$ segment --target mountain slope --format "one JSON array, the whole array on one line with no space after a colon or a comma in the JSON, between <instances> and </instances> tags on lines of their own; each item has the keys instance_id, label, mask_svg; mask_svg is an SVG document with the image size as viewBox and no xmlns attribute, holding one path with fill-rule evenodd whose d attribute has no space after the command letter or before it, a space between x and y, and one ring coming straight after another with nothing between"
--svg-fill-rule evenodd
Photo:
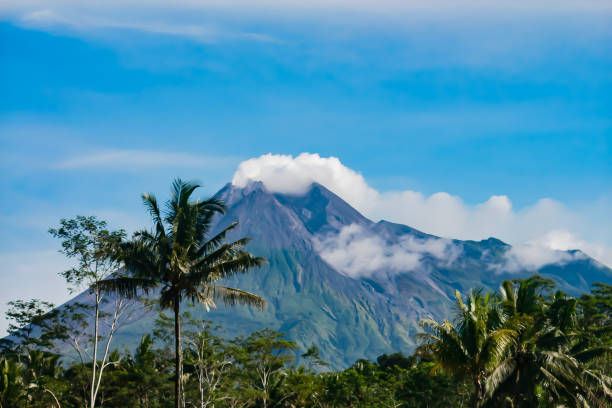
<instances>
[{"instance_id":1,"label":"mountain slope","mask_svg":"<svg viewBox=\"0 0 612 408\"><path fill-rule=\"evenodd\" d=\"M481 241L466 241L442 239L405 226L384 221L373 223L324 187L316 184L303 196L294 196L270 193L262 183L255 182L242 189L227 184L217 195L229 206L226 215L216 221L217 229L235 221L240 225L229 238L252 237L251 252L269 259L269 266L233 278L226 283L258 294L267 299L268 305L264 313L245 307L226 308L223 304L208 312L196 307L193 314L220 323L231 337L267 327L284 332L304 350L313 344L319 347L323 357L335 368L345 367L359 358L372 358L389 351L411 351L415 344L413 336L417 330L416 323L421 317L431 316L438 319L451 316L454 290L466 291L473 287L497 288L503 279L525 277L537 272L555 279L565 291L576 294L588 291L591 282L612 280L612 271L578 251L552 254L553 261L537 267L530 265L522 266L520 253L510 246L494 238ZM117 339L132 346L143 333L151 329L154 316L149 314L123 329Z\"/></svg>"}]
</instances>

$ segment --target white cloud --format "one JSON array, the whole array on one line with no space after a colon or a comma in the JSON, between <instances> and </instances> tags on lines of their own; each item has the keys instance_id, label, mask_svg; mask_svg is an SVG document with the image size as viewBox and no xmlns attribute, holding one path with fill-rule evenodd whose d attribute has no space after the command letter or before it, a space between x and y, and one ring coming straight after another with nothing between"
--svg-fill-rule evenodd
<instances>
[{"instance_id":1,"label":"white cloud","mask_svg":"<svg viewBox=\"0 0 612 408\"><path fill-rule=\"evenodd\" d=\"M520 244L512 247L504 256L505 259L503 264L493 266L493 269L508 272L516 272L525 270L530 271L535 271L546 265L559 265L561 266L573 261L586 258L583 253L572 253L551 249L544 245L530 244Z\"/></svg>"},{"instance_id":2,"label":"white cloud","mask_svg":"<svg viewBox=\"0 0 612 408\"><path fill-rule=\"evenodd\" d=\"M113 19L86 15L82 15L78 18L72 18L68 15L62 15L55 11L48 9L37 10L24 14L21 18L22 23L27 26L43 26L62 25L78 30L106 28L127 29L159 34L172 35L190 37L206 42L210 42L217 38L219 34L214 28L201 25L183 24L170 24L162 22L154 22L124 21Z\"/></svg>"},{"instance_id":3,"label":"white cloud","mask_svg":"<svg viewBox=\"0 0 612 408\"><path fill-rule=\"evenodd\" d=\"M285 13L324 12L344 11L358 13L370 13L374 12L378 15L390 15L396 13L406 14L410 13L448 15L459 14L464 15L476 10L505 12L519 15L529 13L566 13L571 11L598 12L610 10L610 3L605 0L584 0L579 2L568 0L540 0L533 2L522 0L500 0L493 2L482 0L466 0L459 3L452 0L437 0L426 2L415 0L312 0L308 2L297 0L176 0L168 8L168 3L160 0L108 0L102 3L91 0L55 0L52 4L55 8L66 10L145 10L162 10L176 9L196 11L207 10L225 10L238 12L255 11L262 13L281 12ZM0 9L9 11L48 8L51 3L46 0L22 0L18 2L10 0L0 0Z\"/></svg>"},{"instance_id":4,"label":"white cloud","mask_svg":"<svg viewBox=\"0 0 612 408\"><path fill-rule=\"evenodd\" d=\"M607 39L609 17L612 13L611 2L595 0L577 2L541 0L536 2L503 0L499 1L468 0L459 2L451 0L423 1L382 0L377 2L344 0L330 1L227 0L223 1L180 0L169 3L156 0L115 1L36 0L0 1L0 17L23 27L83 37L112 44L134 64L140 49L129 44L143 40L138 34L184 38L190 41L207 44L244 41L262 44L283 44L283 64L290 46L306 57L305 68L311 69L327 61L348 63L352 66L379 64L387 67L411 69L442 68L457 64L464 66L501 68L513 74L545 59L558 43L565 40L583 53L587 50L598 55ZM370 55L368 41L378 42L394 38L388 53ZM182 62L209 69L218 65L213 61L198 61ZM513 121L511 126L520 126L521 121ZM159 69L160 61L155 61L155 69ZM420 120L430 120L432 116L427 115Z\"/></svg>"},{"instance_id":5,"label":"white cloud","mask_svg":"<svg viewBox=\"0 0 612 408\"><path fill-rule=\"evenodd\" d=\"M271 191L292 194L304 193L312 182L320 183L341 197L358 210L374 220L383 219L404 224L441 237L479 240L494 236L514 245L525 243L551 249L580 249L605 264L612 265L612 245L608 233L612 228L609 212L610 206L606 201L578 210L571 210L560 203L547 198L540 199L534 204L521 209L514 209L508 196L500 195L491 196L487 201L476 205L468 205L459 197L442 191L429 196L412 190L380 192L369 186L362 175L343 165L336 157L324 158L316 154L303 153L298 156L268 154L242 162L234 175L232 183L242 187L250 180L262 181Z\"/></svg>"},{"instance_id":6,"label":"white cloud","mask_svg":"<svg viewBox=\"0 0 612 408\"><path fill-rule=\"evenodd\" d=\"M575 234L566 230L552 230L532 241L533 243L555 251L565 251L575 249L580 249L588 255L602 262L607 265L612 265L612 249L601 242L588 242L581 239Z\"/></svg>"},{"instance_id":7,"label":"white cloud","mask_svg":"<svg viewBox=\"0 0 612 408\"><path fill-rule=\"evenodd\" d=\"M304 194L313 182L317 182L340 195L343 199L355 206L365 198L376 194L375 190L369 187L362 176L353 170L345 166L336 157L323 158L316 154L303 153L294 158L289 155L279 155L269 154L243 161L239 166L232 179L232 184L243 187L251 180L263 181L270 190L292 194Z\"/></svg>"},{"instance_id":8,"label":"white cloud","mask_svg":"<svg viewBox=\"0 0 612 408\"><path fill-rule=\"evenodd\" d=\"M74 157L68 158L55 164L55 168L66 169L95 168L101 167L118 169L152 167L178 167L201 168L213 168L234 166L240 159L233 157L221 157L197 155L187 153L169 152L161 152L137 150L108 150L90 154L86 154Z\"/></svg>"},{"instance_id":9,"label":"white cloud","mask_svg":"<svg viewBox=\"0 0 612 408\"><path fill-rule=\"evenodd\" d=\"M109 0L102 2L82 0L24 0L18 1L0 0L0 15L14 20L24 25L45 28L61 26L78 31L105 29L127 29L145 32L188 37L198 41L211 42L227 38L240 38L257 41L279 41L267 33L252 32L236 28L238 21L232 16L241 15L240 21L269 21L273 20L316 21L320 24L378 24L382 20L393 23L398 27L405 27L424 20L438 21L446 28L453 28L459 33L473 28L476 22L488 24L493 20L504 23L511 19L526 22L531 18L546 19L562 17L571 23L583 16L600 17L609 14L612 10L610 2L605 0L565 1L540 0L536 2L503 0L493 2L481 0L468 0L460 2L451 0L421 1L382 0L378 1L362 0L315 0L307 2L295 0L286 1L274 0L177 0L170 3L157 0ZM514 30L489 43L489 48L500 47L500 42L513 39ZM233 28L223 27L216 23L221 20L233 21Z\"/></svg>"},{"instance_id":10,"label":"white cloud","mask_svg":"<svg viewBox=\"0 0 612 408\"><path fill-rule=\"evenodd\" d=\"M215 24L199 22L195 23L174 20L163 15L146 18L127 18L121 15L106 15L102 13L90 14L83 12L72 10L59 11L46 8L23 13L19 19L20 23L27 27L49 28L54 27L64 27L79 31L83 31L103 29L114 29L138 31L146 33L185 37L204 43L213 43L223 39L241 39L262 42L275 42L280 43L281 41L268 34L223 29Z\"/></svg>"},{"instance_id":11,"label":"white cloud","mask_svg":"<svg viewBox=\"0 0 612 408\"><path fill-rule=\"evenodd\" d=\"M380 237L369 232L361 226L355 224L343 227L339 233L315 238L314 245L322 258L337 270L351 277L367 277L380 273L413 271L422 267L423 256L430 256L445 264L452 263L460 253L460 249L449 240L435 238L423 240L419 240L413 237L401 237L398 243L389 244Z\"/></svg>"}]
</instances>

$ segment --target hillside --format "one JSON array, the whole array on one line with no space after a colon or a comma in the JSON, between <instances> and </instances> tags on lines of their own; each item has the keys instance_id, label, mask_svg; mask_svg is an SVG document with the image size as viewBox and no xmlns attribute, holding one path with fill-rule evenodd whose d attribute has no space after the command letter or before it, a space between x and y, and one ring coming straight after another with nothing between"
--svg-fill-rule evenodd
<instances>
[{"instance_id":1,"label":"hillside","mask_svg":"<svg viewBox=\"0 0 612 408\"><path fill-rule=\"evenodd\" d=\"M376 223L364 217L340 198L322 186L316 184L303 196L294 196L270 193L262 183L255 182L242 189L228 184L216 195L227 203L228 210L225 216L216 221L216 226L221 227L235 221L241 223L230 238L246 236L253 238L250 251L269 260L269 266L234 278L227 283L265 297L268 303L266 310L261 312L245 307L228 308L221 304L209 313L198 307L193 313L222 325L229 337L267 327L284 332L304 350L313 344L318 346L324 359L330 362L333 368L342 368L363 357L372 358L391 351L411 352L415 345L413 336L417 330L416 322L421 318L429 316L439 319L450 315L454 290L465 292L473 287L496 288L503 279L525 277L535 273L554 278L562 289L573 294L587 292L591 283L598 281L608 282L612 280L612 271L579 251L549 253L550 261L535 268L530 263L522 264L520 254L509 245L495 238L479 241L466 241L442 239L403 225L382 221ZM153 313L148 313L121 330L117 342L131 347L152 327Z\"/></svg>"}]
</instances>

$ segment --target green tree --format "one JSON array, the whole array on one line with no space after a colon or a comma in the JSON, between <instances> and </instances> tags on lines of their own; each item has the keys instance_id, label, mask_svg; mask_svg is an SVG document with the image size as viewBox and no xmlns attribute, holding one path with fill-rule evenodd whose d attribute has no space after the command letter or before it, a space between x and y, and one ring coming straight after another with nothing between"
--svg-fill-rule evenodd
<instances>
[{"instance_id":1,"label":"green tree","mask_svg":"<svg viewBox=\"0 0 612 408\"><path fill-rule=\"evenodd\" d=\"M23 365L12 359L3 356L0 360L0 408L10 408L19 407L21 402L27 399L25 392L26 386L23 377Z\"/></svg>"},{"instance_id":2,"label":"green tree","mask_svg":"<svg viewBox=\"0 0 612 408\"><path fill-rule=\"evenodd\" d=\"M309 368L316 370L318 369L321 370L329 366L329 364L321 358L319 348L315 345L311 345L306 352L301 355L302 359L307 363Z\"/></svg>"},{"instance_id":3,"label":"green tree","mask_svg":"<svg viewBox=\"0 0 612 408\"><path fill-rule=\"evenodd\" d=\"M434 362L425 362L421 361L406 368L395 366L395 369L387 368L386 371L399 377L397 393L397 399L403 403L402 407L421 407L425 408L460 407L467 403L466 392L466 385L463 381L439 371L432 375L431 371L435 364Z\"/></svg>"},{"instance_id":4,"label":"green tree","mask_svg":"<svg viewBox=\"0 0 612 408\"><path fill-rule=\"evenodd\" d=\"M59 323L59 312L52 303L35 299L26 301L22 300L17 300L8 302L9 309L6 313L6 319L8 322L8 330L9 336L0 340L0 349L4 355L12 355L20 359L27 356L30 351L41 348L51 348L54 344L54 340L62 339L65 336L63 328Z\"/></svg>"},{"instance_id":5,"label":"green tree","mask_svg":"<svg viewBox=\"0 0 612 408\"><path fill-rule=\"evenodd\" d=\"M170 373L169 371L170 365L166 359L163 351L154 348L154 343L153 338L149 335L144 335L142 338L133 355L129 354L123 361L123 365L125 369L125 374L122 380L128 384L128 391L133 402L130 406L141 408L154 408L163 406L161 402L166 394L171 395L172 391L168 386L168 393L166 390L166 386Z\"/></svg>"},{"instance_id":6,"label":"green tree","mask_svg":"<svg viewBox=\"0 0 612 408\"><path fill-rule=\"evenodd\" d=\"M611 402L610 395L606 396L606 391L610 386L610 378L589 369L586 364L606 352L606 348L589 346L588 342L584 342L578 327L578 301L561 292L551 293L554 286L553 282L537 275L525 280L504 281L501 290L504 308L508 316L507 322L519 328L516 340L511 346L505 359L501 361L489 377L487 383L487 393L494 407L504 402L512 406L536 406L546 399L560 400L576 406L607 406Z\"/></svg>"},{"instance_id":7,"label":"green tree","mask_svg":"<svg viewBox=\"0 0 612 408\"><path fill-rule=\"evenodd\" d=\"M238 370L242 370L244 382L241 386L254 401L256 406L265 408L271 406L271 395L276 393L276 405L288 395L278 395L280 390L287 375L287 365L295 360L293 353L297 348L295 342L285 339L283 333L279 333L269 329L266 329L252 333L245 339L239 338L234 341L236 347L234 354L239 366Z\"/></svg>"},{"instance_id":8,"label":"green tree","mask_svg":"<svg viewBox=\"0 0 612 408\"><path fill-rule=\"evenodd\" d=\"M584 294L580 297L578 305L578 325L580 333L578 348L593 348L607 350L601 356L590 363L591 367L604 373L612 373L612 285L601 283L594 283L590 294Z\"/></svg>"},{"instance_id":9,"label":"green tree","mask_svg":"<svg viewBox=\"0 0 612 408\"><path fill-rule=\"evenodd\" d=\"M210 228L215 215L224 213L224 205L215 198L191 201L191 196L199 186L176 178L172 187L172 198L166 202L166 209L163 214L154 195L145 193L142 198L153 220L153 231L143 230L136 233L131 241L124 242L117 253L117 258L123 262L126 270L124 275L112 277L100 283L99 287L134 297L142 290L147 291L160 287L159 304L162 309L169 308L174 310L175 362L175 408L183 408L182 395L183 366L180 303L185 299L201 303L208 307L215 306L214 299L221 299L227 304L245 304L263 308L266 301L257 295L234 288L216 284L219 280L244 272L265 262L263 258L256 257L242 249L250 240L244 238L231 242L225 242L226 234L237 226L235 222L211 237Z\"/></svg>"},{"instance_id":10,"label":"green tree","mask_svg":"<svg viewBox=\"0 0 612 408\"><path fill-rule=\"evenodd\" d=\"M66 384L62 380L62 374L63 370L59 362L60 355L41 350L31 350L27 355L23 372L23 377L26 388L27 400L26 407L38 408L43 407L54 407L61 408L58 396L60 390L66 388Z\"/></svg>"},{"instance_id":11,"label":"green tree","mask_svg":"<svg viewBox=\"0 0 612 408\"><path fill-rule=\"evenodd\" d=\"M99 283L112 277L121 265L113 255L125 236L124 230L113 231L107 230L107 223L94 217L77 216L73 219L61 219L59 229L50 228L49 232L52 236L61 240L61 253L76 261L76 266L60 273L68 284L71 292L87 289L93 296L93 305L85 305L80 312L72 313L75 305L65 311L64 316L74 318L75 324L65 324L65 328L71 344L78 354L81 364L84 365L91 360L89 394L89 407L94 408L101 383L104 371L112 362L109 358L113 336L122 322L128 317L129 303L121 296L113 298L113 312L107 313L102 307L109 302L107 295ZM87 315L91 310L91 316Z\"/></svg>"},{"instance_id":12,"label":"green tree","mask_svg":"<svg viewBox=\"0 0 612 408\"><path fill-rule=\"evenodd\" d=\"M487 377L504 357L518 334L516 328L504 325L505 317L498 299L491 293L484 295L481 290L472 290L464 302L459 292L456 292L456 305L457 315L454 325L447 320L441 323L428 319L421 320L420 325L428 332L422 333L417 336L426 341L421 350L432 354L437 363L433 368L432 372L442 369L460 378L466 378L471 381L474 388L472 399L472 406L477 408L481 406L485 399L486 383Z\"/></svg>"}]
</instances>

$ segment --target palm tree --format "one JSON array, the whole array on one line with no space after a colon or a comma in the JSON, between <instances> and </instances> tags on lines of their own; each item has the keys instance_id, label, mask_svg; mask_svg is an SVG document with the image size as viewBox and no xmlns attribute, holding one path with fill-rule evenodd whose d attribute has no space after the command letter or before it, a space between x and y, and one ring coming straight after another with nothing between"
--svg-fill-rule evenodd
<instances>
[{"instance_id":1,"label":"palm tree","mask_svg":"<svg viewBox=\"0 0 612 408\"><path fill-rule=\"evenodd\" d=\"M174 312L175 338L175 408L183 408L182 373L182 350L180 302L186 298L205 305L207 309L215 306L214 299L221 299L228 305L240 304L251 305L262 309L265 305L264 299L254 294L215 283L220 280L262 265L265 259L251 255L242 248L250 241L246 237L232 242L225 242L226 234L236 227L238 223L233 223L213 236L209 235L213 217L226 211L223 203L214 198L202 201L189 201L192 195L199 185L176 179L171 188L172 198L167 201L165 211L160 210L157 200L153 194L143 194L142 199L152 218L154 226L153 231L143 230L135 233L132 240L121 244L113 250L125 266L125 274L115 276L102 282L100 286L104 289L134 297L141 290L147 293L152 289L161 287L159 302L161 309L172 308Z\"/></svg>"},{"instance_id":2,"label":"palm tree","mask_svg":"<svg viewBox=\"0 0 612 408\"><path fill-rule=\"evenodd\" d=\"M28 400L34 401L34 405L41 406L46 397L51 397L54 405L58 408L62 408L56 394L58 388L61 388L61 376L63 369L60 363L60 355L51 353L50 352L38 349L39 350L30 350L25 357L26 362L23 377L27 385Z\"/></svg>"},{"instance_id":3,"label":"palm tree","mask_svg":"<svg viewBox=\"0 0 612 408\"><path fill-rule=\"evenodd\" d=\"M542 396L550 396L558 400L565 400L576 406L593 406L602 407L609 406L612 396L609 390L611 381L608 376L586 368L585 363L610 351L605 347L588 347L580 338L580 333L576 330L577 300L557 291L552 297L544 295L554 287L553 282L536 275L528 279L502 282L501 292L504 308L508 316L508 324L522 322L517 336L506 357L491 374L487 380L487 395L493 406L499 406L500 401L506 401L512 406L537 406Z\"/></svg>"},{"instance_id":4,"label":"palm tree","mask_svg":"<svg viewBox=\"0 0 612 408\"><path fill-rule=\"evenodd\" d=\"M0 408L5 408L18 406L20 402L25 400L27 396L25 392L27 384L24 384L23 371L23 364L19 363L14 359L10 359L5 357L0 357Z\"/></svg>"},{"instance_id":5,"label":"palm tree","mask_svg":"<svg viewBox=\"0 0 612 408\"><path fill-rule=\"evenodd\" d=\"M430 319L421 319L420 324L427 332L418 334L419 338L427 342L419 348L421 353L429 353L438 363L433 367L432 372L442 369L460 378L465 378L473 383L474 391L471 404L475 407L480 407L484 401L486 381L488 374L493 371L498 362L502 359L517 335L517 331L513 328L505 327L505 316L497 299L491 293L484 295L481 290L472 290L465 303L457 290L456 295L457 316L454 324L446 320L442 324Z\"/></svg>"}]
</instances>

